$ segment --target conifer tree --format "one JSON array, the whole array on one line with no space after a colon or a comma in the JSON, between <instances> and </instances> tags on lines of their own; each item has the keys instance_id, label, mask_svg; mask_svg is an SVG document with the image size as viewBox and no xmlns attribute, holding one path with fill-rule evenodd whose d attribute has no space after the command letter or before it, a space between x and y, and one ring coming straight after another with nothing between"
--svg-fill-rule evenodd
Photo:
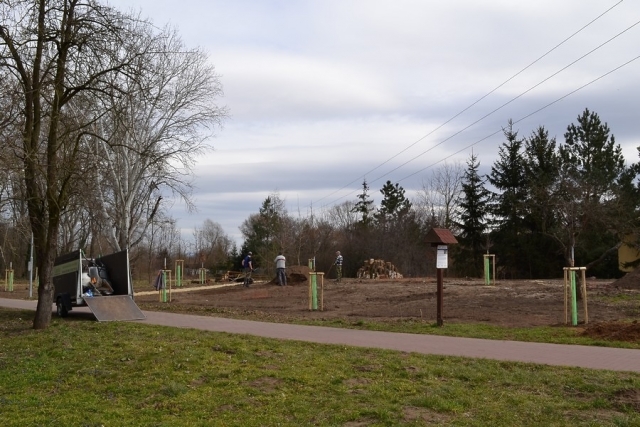
<instances>
[{"instance_id":1,"label":"conifer tree","mask_svg":"<svg viewBox=\"0 0 640 427\"><path fill-rule=\"evenodd\" d=\"M405 190L397 183L394 185L388 180L380 191L383 196L380 206L376 216L380 222L384 222L398 220L407 214L410 210L412 205L405 195Z\"/></svg>"},{"instance_id":2,"label":"conifer tree","mask_svg":"<svg viewBox=\"0 0 640 427\"><path fill-rule=\"evenodd\" d=\"M540 126L529 138L525 139L524 158L524 170L527 193L527 224L532 231L546 232L554 222L552 193L553 188L559 177L560 160L557 151L555 138L549 139L548 132L544 127Z\"/></svg>"},{"instance_id":3,"label":"conifer tree","mask_svg":"<svg viewBox=\"0 0 640 427\"><path fill-rule=\"evenodd\" d=\"M602 122L597 114L586 109L577 119L578 123L569 125L565 134L565 143L560 149L564 165L568 167L573 179L580 184L581 197L584 202L590 204L596 204L612 190L612 186L624 171L624 159L620 145L616 144L614 135L610 135L608 124Z\"/></svg>"},{"instance_id":4,"label":"conifer tree","mask_svg":"<svg viewBox=\"0 0 640 427\"><path fill-rule=\"evenodd\" d=\"M549 138L548 131L541 125L524 142L524 172L527 192L525 208L526 214L524 224L526 234L520 251L528 254L526 258L528 271L538 277L556 277L564 265L561 248L549 233L558 224L557 212L553 193L560 175L560 162L555 138Z\"/></svg>"},{"instance_id":5,"label":"conifer tree","mask_svg":"<svg viewBox=\"0 0 640 427\"><path fill-rule=\"evenodd\" d=\"M358 200L353 208L352 212L359 214L360 216L358 223L363 226L367 227L371 225L373 222L374 217L373 213L375 209L373 205L374 202L369 194L369 187L365 179L362 184L363 189L361 193L357 196Z\"/></svg>"},{"instance_id":6,"label":"conifer tree","mask_svg":"<svg viewBox=\"0 0 640 427\"><path fill-rule=\"evenodd\" d=\"M509 271L513 278L517 277L520 267L518 263L524 258L519 255L521 244L521 236L524 231L524 223L527 191L522 152L523 141L518 138L517 131L513 131L513 124L511 120L503 131L506 140L499 150L499 157L492 167L488 180L497 190L492 199L491 211L495 228L493 238L495 245L494 250L498 255L499 262Z\"/></svg>"},{"instance_id":7,"label":"conifer tree","mask_svg":"<svg viewBox=\"0 0 640 427\"><path fill-rule=\"evenodd\" d=\"M563 216L555 231L558 242L563 245L567 265L585 264L619 243L618 236L611 232L615 227L612 220L625 213L617 209L616 196L617 185L625 175L626 168L621 148L616 142L607 124L602 122L596 113L586 109L577 119L577 124L570 124L565 135L565 144L558 148L562 162L562 174L556 194L558 212ZM576 255L576 249L580 249L580 253Z\"/></svg>"},{"instance_id":8,"label":"conifer tree","mask_svg":"<svg viewBox=\"0 0 640 427\"><path fill-rule=\"evenodd\" d=\"M459 203L460 215L456 225L461 231L458 237L459 245L456 249L456 263L460 272L467 275L480 276L482 269L482 256L486 247L487 218L490 193L484 186L484 181L479 173L480 164L476 155L472 153L470 158L467 162L467 168L464 174L462 184L462 198Z\"/></svg>"}]
</instances>

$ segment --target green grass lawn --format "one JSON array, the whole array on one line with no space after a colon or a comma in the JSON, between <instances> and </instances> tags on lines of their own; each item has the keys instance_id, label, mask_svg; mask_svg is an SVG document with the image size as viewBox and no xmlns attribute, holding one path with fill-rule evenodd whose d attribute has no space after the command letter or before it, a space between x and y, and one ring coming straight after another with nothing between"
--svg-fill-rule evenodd
<instances>
[{"instance_id":1,"label":"green grass lawn","mask_svg":"<svg viewBox=\"0 0 640 427\"><path fill-rule=\"evenodd\" d=\"M0 426L400 426L404 425L491 426L640 426L640 374L436 356L269 339L147 325L133 322L97 322L84 319L53 319L49 329L32 330L33 311L0 309Z\"/></svg>"}]
</instances>

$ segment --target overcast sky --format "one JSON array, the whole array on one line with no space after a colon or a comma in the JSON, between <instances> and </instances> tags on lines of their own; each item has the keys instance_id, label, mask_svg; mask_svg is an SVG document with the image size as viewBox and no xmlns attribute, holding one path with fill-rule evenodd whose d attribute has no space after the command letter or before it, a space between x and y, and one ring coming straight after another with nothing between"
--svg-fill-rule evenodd
<instances>
[{"instance_id":1,"label":"overcast sky","mask_svg":"<svg viewBox=\"0 0 640 427\"><path fill-rule=\"evenodd\" d=\"M230 117L211 142L216 150L197 161L194 200L199 211L189 214L179 202L170 211L186 238L208 218L221 224L227 234L239 244L243 241L238 226L252 213L256 213L269 193L277 192L286 201L289 213L307 215L311 206L316 211L356 198L365 177L378 204L382 185L388 180L401 185L411 196L443 162L467 162L473 148L484 168L490 168L504 139L501 129L512 118L521 137L529 136L541 124L561 143L567 126L588 107L609 125L628 162L636 162L640 136L640 58L640 2L631 0L482 0L318 0L314 1L202 0L110 0L110 4L122 10L139 12L159 26L169 24L177 28L186 44L206 50L220 77L226 95L217 102L230 110Z\"/></svg>"}]
</instances>

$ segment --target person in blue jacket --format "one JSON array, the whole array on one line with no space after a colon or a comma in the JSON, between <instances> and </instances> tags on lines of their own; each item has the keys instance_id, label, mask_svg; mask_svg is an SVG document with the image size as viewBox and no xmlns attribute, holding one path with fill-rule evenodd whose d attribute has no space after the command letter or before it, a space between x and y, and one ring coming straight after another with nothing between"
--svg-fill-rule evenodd
<instances>
[{"instance_id":1,"label":"person in blue jacket","mask_svg":"<svg viewBox=\"0 0 640 427\"><path fill-rule=\"evenodd\" d=\"M243 259L242 264L243 269L244 273L244 287L249 287L251 283L251 274L253 270L252 261L252 252L248 252L247 256Z\"/></svg>"}]
</instances>

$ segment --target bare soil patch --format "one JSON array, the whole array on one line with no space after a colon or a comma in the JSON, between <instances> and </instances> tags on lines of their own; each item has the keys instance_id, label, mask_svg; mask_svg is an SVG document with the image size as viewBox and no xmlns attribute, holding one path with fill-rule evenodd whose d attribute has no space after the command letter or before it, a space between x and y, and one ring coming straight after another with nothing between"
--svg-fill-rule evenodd
<instances>
[{"instance_id":1,"label":"bare soil patch","mask_svg":"<svg viewBox=\"0 0 640 427\"><path fill-rule=\"evenodd\" d=\"M237 286L172 294L171 305L181 311L196 313L212 312L251 315L257 315L263 319L281 322L305 320L330 320L391 322L402 320L436 321L437 299L435 278L374 279L344 279L340 284L328 277L318 278L318 310L310 310L310 293L307 267L288 268L288 287L279 287L275 280L253 284L249 289ZM564 280L533 280L499 281L494 285L485 285L482 279L444 278L443 316L445 323L481 323L509 327L553 326L565 325ZM587 335L603 339L638 341L640 337L640 324L631 322L640 315L640 291L632 286L618 287L615 281L591 279L587 280L587 295L589 323L584 326L584 309L579 300L579 322ZM163 309L153 296L137 296L136 301L146 309Z\"/></svg>"},{"instance_id":2,"label":"bare soil patch","mask_svg":"<svg viewBox=\"0 0 640 427\"><path fill-rule=\"evenodd\" d=\"M345 278L340 284L328 277L319 277L317 286L318 310L310 310L309 269L303 266L287 268L288 286L280 287L274 280L254 283L248 288L230 282L224 287L205 289L196 284L187 284L188 292L172 292L170 304L159 302L158 294L136 295L136 301L143 310L168 310L194 314L233 315L257 318L268 321L287 322L306 320L325 320L342 319L349 322L360 321L393 322L412 319L430 322L436 322L437 299L435 278L371 279ZM564 280L500 280L494 285L485 285L482 279L465 279L444 277L444 289L443 316L445 323L477 323L511 327L556 326L565 325ZM584 326L584 311L579 301L579 322L587 335L603 339L638 341L640 337L640 323L636 322L640 314L640 286L635 286L627 274L623 287L616 285L618 281L587 279L587 293L589 324ZM13 294L0 287L0 298L27 298L25 286L15 286ZM154 290L150 283L146 289L138 285L137 292Z\"/></svg>"}]
</instances>

